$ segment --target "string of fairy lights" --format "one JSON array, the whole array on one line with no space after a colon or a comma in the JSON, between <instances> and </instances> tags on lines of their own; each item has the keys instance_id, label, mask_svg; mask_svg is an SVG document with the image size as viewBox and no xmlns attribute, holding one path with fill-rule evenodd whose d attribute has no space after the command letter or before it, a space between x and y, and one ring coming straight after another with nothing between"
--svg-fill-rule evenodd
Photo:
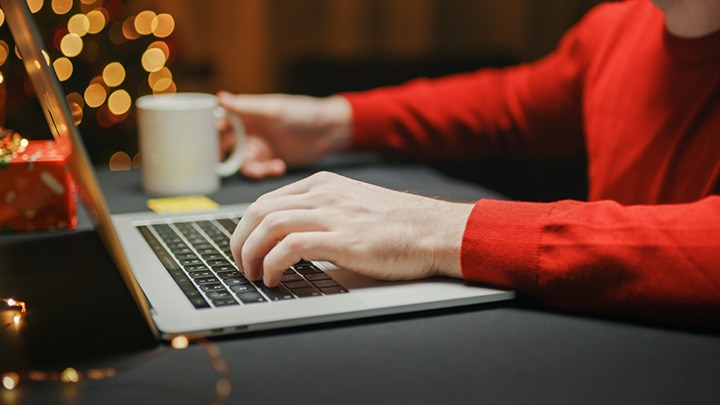
<instances>
[{"instance_id":1,"label":"string of fairy lights","mask_svg":"<svg viewBox=\"0 0 720 405\"><path fill-rule=\"evenodd\" d=\"M167 40L175 30L175 21L171 13L157 13L151 10L144 10L132 15L124 16L125 3L118 0L26 0L30 10L34 14L48 8L57 16L68 17L65 25L55 27L48 52L43 52L47 63L52 66L61 82L72 80L80 64L105 65L80 88L67 90L67 102L78 126L83 120L87 109L93 109L99 126L108 128L127 120L132 106L133 95L138 96L142 90L135 90L139 83L129 83L127 79L128 68L139 64L146 75L147 86L152 94L173 93L177 91L172 72L168 66L172 49ZM116 60L102 61L98 59L103 42L108 41L117 47L140 39L150 43L143 50L139 61ZM118 151L109 158L110 170L123 170L138 166L139 158L137 154L131 158L126 152ZM13 48L4 40L0 39L0 84L4 81L3 66L13 54L20 59L17 47ZM0 9L0 28L4 23L5 15Z\"/></svg>"},{"instance_id":2,"label":"string of fairy lights","mask_svg":"<svg viewBox=\"0 0 720 405\"><path fill-rule=\"evenodd\" d=\"M139 62L147 76L147 84L153 94L172 93L177 91L172 72L167 65L171 57L171 48L165 40L175 30L175 21L171 14L144 10L121 19L119 9L123 5L120 0L26 0L31 12L35 14L48 6L56 16L68 16L66 25L56 28L52 36L51 49L42 52L48 65L52 66L60 82L65 82L73 78L79 64L97 61L100 46L98 36L106 34L111 44L120 45L146 37L153 37L152 41L143 51ZM98 124L103 127L110 127L127 119L132 105L132 96L128 90L133 84L126 81L128 63L139 63L117 60L106 62L99 73L91 78L85 87L68 93L67 100L77 126L83 121L85 109L95 109ZM22 381L41 382L77 383L84 380L99 380L111 378L150 359L154 354L137 362L119 367L97 368L83 370L69 367L59 371L43 371L39 370L9 371L0 374L0 384L8 391L14 391ZM217 346L205 339L196 339L191 342L187 337L179 336L170 341L170 348L177 350L185 349L192 343L196 343L204 349L212 366L218 374L213 404L225 403L231 392L229 368ZM0 333L18 333L28 312L26 303L12 298L0 298ZM21 60L17 47L13 50L5 40L0 39L0 84L6 79L1 69L13 54ZM110 159L110 169L128 168L137 161L138 155L131 159L125 152L117 151ZM5 22L5 15L0 8L0 28Z\"/></svg>"},{"instance_id":3,"label":"string of fairy lights","mask_svg":"<svg viewBox=\"0 0 720 405\"><path fill-rule=\"evenodd\" d=\"M139 360L121 367L94 368L82 370L71 367L67 367L60 371L47 371L35 370L3 372L0 376L0 383L6 390L11 391L15 390L23 380L34 382L56 382L69 384L78 383L84 380L100 380L112 378L123 372L138 366L147 361L157 356L157 351ZM230 368L221 355L220 349L207 339L196 339L192 342L199 344L204 349L212 367L217 373L219 377L215 386L215 395L212 403L217 405L225 403L231 392ZM11 298L0 298L0 315L9 314L9 321L7 316L1 316L0 333L5 333L8 328L17 332L22 326L23 321L27 314L27 306L25 302ZM186 336L177 336L171 340L170 347L175 350L180 350L188 348L191 342Z\"/></svg>"}]
</instances>

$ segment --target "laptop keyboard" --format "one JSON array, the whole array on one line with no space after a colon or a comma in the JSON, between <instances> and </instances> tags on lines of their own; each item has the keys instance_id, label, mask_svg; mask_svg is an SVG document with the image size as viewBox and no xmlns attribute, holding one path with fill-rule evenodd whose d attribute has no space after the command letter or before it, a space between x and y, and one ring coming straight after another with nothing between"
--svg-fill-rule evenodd
<instances>
[{"instance_id":1,"label":"laptop keyboard","mask_svg":"<svg viewBox=\"0 0 720 405\"><path fill-rule=\"evenodd\" d=\"M342 293L347 293L346 289L311 262L301 261L285 271L279 287L269 288L260 281L251 282L240 273L234 263L229 245L230 237L236 226L239 218L223 218L212 220L148 225L136 227L148 243L170 275L196 309L271 302Z\"/></svg>"}]
</instances>

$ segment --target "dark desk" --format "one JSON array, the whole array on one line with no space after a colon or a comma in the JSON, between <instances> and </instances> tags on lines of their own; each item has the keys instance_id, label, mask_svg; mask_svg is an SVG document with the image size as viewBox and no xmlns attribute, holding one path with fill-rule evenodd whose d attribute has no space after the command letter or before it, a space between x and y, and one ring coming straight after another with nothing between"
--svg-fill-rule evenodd
<instances>
[{"instance_id":1,"label":"dark desk","mask_svg":"<svg viewBox=\"0 0 720 405\"><path fill-rule=\"evenodd\" d=\"M512 302L338 323L238 336L215 340L231 370L233 388L229 403L602 403L720 403L720 336L554 312L526 299ZM12 296L27 301L30 311L21 330L4 330L0 336L0 370L121 367L154 355L111 379L74 384L24 383L11 393L0 388L0 402L11 404L44 403L126 404L137 403L203 404L212 402L217 377L200 346L174 352L151 337L100 242L84 220L78 230L66 232L0 236L0 296ZM323 168L384 186L454 199L473 199L492 196L487 190L443 176L430 168L411 164L374 162L370 164L363 158L328 161ZM145 197L140 193L139 172L98 173L113 212L144 210ZM265 192L309 174L299 171L284 178L257 182L236 178L225 181L222 191L210 197L221 203L251 201Z\"/></svg>"}]
</instances>

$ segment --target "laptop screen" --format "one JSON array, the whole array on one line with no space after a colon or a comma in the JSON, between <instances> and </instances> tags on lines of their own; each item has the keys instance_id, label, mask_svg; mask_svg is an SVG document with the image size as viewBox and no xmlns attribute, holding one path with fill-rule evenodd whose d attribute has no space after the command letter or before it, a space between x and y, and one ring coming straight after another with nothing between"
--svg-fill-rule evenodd
<instances>
[{"instance_id":1,"label":"laptop screen","mask_svg":"<svg viewBox=\"0 0 720 405\"><path fill-rule=\"evenodd\" d=\"M109 212L94 176L94 173L81 138L73 119L63 92L54 71L49 64L49 58L39 32L25 0L0 0L0 4L6 15L7 22L17 46L26 70L32 83L51 132L60 149L70 157L68 163L80 197L94 225L101 230L109 225L102 217L109 217Z\"/></svg>"},{"instance_id":2,"label":"laptop screen","mask_svg":"<svg viewBox=\"0 0 720 405\"><path fill-rule=\"evenodd\" d=\"M94 171L78 129L75 124L63 92L54 71L49 65L49 58L34 20L25 0L0 0L0 4L6 16L6 20L17 46L27 72L30 78L50 129L56 141L62 150L68 154L68 165L80 198L98 234L115 262L124 281L151 327L154 327L150 317L149 304L145 298L137 281L133 276L110 216L110 212L95 177Z\"/></svg>"}]
</instances>

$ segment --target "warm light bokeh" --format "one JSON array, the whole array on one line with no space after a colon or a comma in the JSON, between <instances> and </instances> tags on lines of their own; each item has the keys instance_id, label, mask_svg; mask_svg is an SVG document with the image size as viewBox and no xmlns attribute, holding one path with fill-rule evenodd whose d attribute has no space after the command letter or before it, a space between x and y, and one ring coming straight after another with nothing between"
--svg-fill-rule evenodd
<instances>
[{"instance_id":1,"label":"warm light bokeh","mask_svg":"<svg viewBox=\"0 0 720 405\"><path fill-rule=\"evenodd\" d=\"M68 58L64 57L60 57L53 62L53 67L60 82L65 81L70 78L73 72L73 64Z\"/></svg>"},{"instance_id":2,"label":"warm light bokeh","mask_svg":"<svg viewBox=\"0 0 720 405\"><path fill-rule=\"evenodd\" d=\"M71 9L73 4L73 0L52 0L51 5L51 6L53 10L56 14L61 15L68 13Z\"/></svg>"},{"instance_id":3,"label":"warm light bokeh","mask_svg":"<svg viewBox=\"0 0 720 405\"><path fill-rule=\"evenodd\" d=\"M143 68L148 72L154 72L160 70L164 65L166 61L165 54L161 49L157 48L150 48L145 51L142 56L141 61Z\"/></svg>"},{"instance_id":4,"label":"warm light bokeh","mask_svg":"<svg viewBox=\"0 0 720 405\"><path fill-rule=\"evenodd\" d=\"M175 27L175 23L174 19L171 14L163 13L157 15L152 21L151 26L151 30L153 35L159 38L164 38L172 34Z\"/></svg>"},{"instance_id":5,"label":"warm light bokeh","mask_svg":"<svg viewBox=\"0 0 720 405\"><path fill-rule=\"evenodd\" d=\"M148 35L153 32L152 25L153 21L157 16L155 12L149 10L145 10L139 13L138 13L134 20L134 27L137 33L144 35Z\"/></svg>"},{"instance_id":6,"label":"warm light bokeh","mask_svg":"<svg viewBox=\"0 0 720 405\"><path fill-rule=\"evenodd\" d=\"M27 0L27 3L29 8L32 13L37 13L43 6L44 1L42 0Z\"/></svg>"},{"instance_id":7,"label":"warm light bokeh","mask_svg":"<svg viewBox=\"0 0 720 405\"><path fill-rule=\"evenodd\" d=\"M108 107L111 113L115 115L122 115L126 113L130 108L132 103L131 98L128 92L122 89L120 89L115 91L109 96L108 101Z\"/></svg>"},{"instance_id":8,"label":"warm light bokeh","mask_svg":"<svg viewBox=\"0 0 720 405\"><path fill-rule=\"evenodd\" d=\"M126 74L125 70L122 64L118 62L111 62L104 68L102 74L103 80L107 86L111 87L115 87L120 85L124 81Z\"/></svg>"},{"instance_id":9,"label":"warm light bokeh","mask_svg":"<svg viewBox=\"0 0 720 405\"><path fill-rule=\"evenodd\" d=\"M97 10L92 10L87 13L86 16L88 18L89 24L88 33L92 34L96 34L100 32L105 26L106 22L106 18L102 11L95 9Z\"/></svg>"},{"instance_id":10,"label":"warm light bokeh","mask_svg":"<svg viewBox=\"0 0 720 405\"><path fill-rule=\"evenodd\" d=\"M119 151L114 153L111 157L109 161L109 169L112 171L126 171L131 169L132 165L131 159L128 154L122 151Z\"/></svg>"},{"instance_id":11,"label":"warm light bokeh","mask_svg":"<svg viewBox=\"0 0 720 405\"><path fill-rule=\"evenodd\" d=\"M85 35L89 32L90 26L90 21L88 17L84 14L75 14L68 20L67 27L69 32L77 35L81 37Z\"/></svg>"},{"instance_id":12,"label":"warm light bokeh","mask_svg":"<svg viewBox=\"0 0 720 405\"><path fill-rule=\"evenodd\" d=\"M155 48L162 50L166 60L170 59L170 50L168 45L163 41L155 41L148 45L148 49Z\"/></svg>"},{"instance_id":13,"label":"warm light bokeh","mask_svg":"<svg viewBox=\"0 0 720 405\"><path fill-rule=\"evenodd\" d=\"M134 17L130 16L130 17L126 18L122 24L122 34L124 38L128 40L132 40L136 39L140 37L140 35L135 28L134 23Z\"/></svg>"},{"instance_id":14,"label":"warm light bokeh","mask_svg":"<svg viewBox=\"0 0 720 405\"><path fill-rule=\"evenodd\" d=\"M103 104L107 96L106 90L101 84L97 83L91 83L87 88L84 93L84 98L86 103L89 107L96 108Z\"/></svg>"},{"instance_id":15,"label":"warm light bokeh","mask_svg":"<svg viewBox=\"0 0 720 405\"><path fill-rule=\"evenodd\" d=\"M0 66L4 64L7 59L9 55L10 50L8 45L5 41L1 40L0 41Z\"/></svg>"},{"instance_id":16,"label":"warm light bokeh","mask_svg":"<svg viewBox=\"0 0 720 405\"><path fill-rule=\"evenodd\" d=\"M60 48L63 54L68 57L74 57L80 54L83 48L83 43L82 39L79 35L72 33L67 33L62 39L60 44Z\"/></svg>"}]
</instances>

